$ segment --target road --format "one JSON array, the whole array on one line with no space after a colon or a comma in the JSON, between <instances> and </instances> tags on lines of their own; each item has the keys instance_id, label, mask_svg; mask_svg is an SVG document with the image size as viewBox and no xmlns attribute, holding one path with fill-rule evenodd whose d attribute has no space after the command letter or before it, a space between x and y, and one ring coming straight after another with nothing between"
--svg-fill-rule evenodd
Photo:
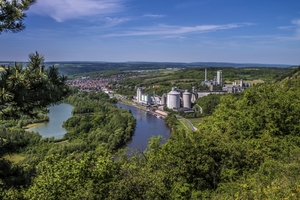
<instances>
[{"instance_id":1,"label":"road","mask_svg":"<svg viewBox=\"0 0 300 200\"><path fill-rule=\"evenodd\" d=\"M201 115L203 111L202 107L197 104L194 104L199 107L200 111Z\"/></svg>"},{"instance_id":2,"label":"road","mask_svg":"<svg viewBox=\"0 0 300 200\"><path fill-rule=\"evenodd\" d=\"M196 131L197 129L198 128L194 127L192 123L187 119L179 115L176 115L176 117L183 120L189 125L192 130L192 131Z\"/></svg>"}]
</instances>

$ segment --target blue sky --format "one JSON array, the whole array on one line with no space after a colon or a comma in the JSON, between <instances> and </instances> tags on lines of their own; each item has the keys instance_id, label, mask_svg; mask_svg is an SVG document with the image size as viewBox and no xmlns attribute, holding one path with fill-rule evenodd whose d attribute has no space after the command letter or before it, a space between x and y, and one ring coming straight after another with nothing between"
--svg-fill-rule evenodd
<instances>
[{"instance_id":1,"label":"blue sky","mask_svg":"<svg viewBox=\"0 0 300 200\"><path fill-rule=\"evenodd\" d=\"M27 61L29 53L37 51L45 56L46 61L110 61L114 62L135 61L184 62L224 62L247 63L289 64L300 65L300 0L294 0L83 0L38 0L38 2L27 11L26 26L25 30L17 34L5 33L0 34L0 60L19 61Z\"/></svg>"}]
</instances>

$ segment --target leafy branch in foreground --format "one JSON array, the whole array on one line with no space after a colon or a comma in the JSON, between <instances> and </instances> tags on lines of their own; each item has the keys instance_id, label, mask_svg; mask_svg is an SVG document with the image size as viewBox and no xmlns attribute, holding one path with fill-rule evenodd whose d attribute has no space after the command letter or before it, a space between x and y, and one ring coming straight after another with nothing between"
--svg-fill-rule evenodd
<instances>
[{"instance_id":1,"label":"leafy branch in foreground","mask_svg":"<svg viewBox=\"0 0 300 200\"><path fill-rule=\"evenodd\" d=\"M44 57L39 55L37 52L34 54L29 54L29 62L26 68L19 63L15 63L13 67L8 67L2 66L5 70L1 73L0 82L0 110L4 115L9 116L17 117L23 114L34 116L37 110L41 109L47 106L60 103L65 96L69 94L69 89L66 83L67 77L59 75L58 70L52 66L45 70Z\"/></svg>"},{"instance_id":2,"label":"leafy branch in foreground","mask_svg":"<svg viewBox=\"0 0 300 200\"><path fill-rule=\"evenodd\" d=\"M27 15L23 12L27 10L28 10L30 6L36 2L36 0L10 0L12 1L6 0L0 0L0 34L3 32L9 32L16 33L23 30L26 27L24 26L23 21L26 16Z\"/></svg>"}]
</instances>

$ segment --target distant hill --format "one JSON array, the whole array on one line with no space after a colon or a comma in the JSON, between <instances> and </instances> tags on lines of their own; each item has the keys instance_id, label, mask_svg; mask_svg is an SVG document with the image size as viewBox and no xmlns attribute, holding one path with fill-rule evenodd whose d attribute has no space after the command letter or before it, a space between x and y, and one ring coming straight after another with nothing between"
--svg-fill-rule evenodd
<instances>
[{"instance_id":1,"label":"distant hill","mask_svg":"<svg viewBox=\"0 0 300 200\"><path fill-rule=\"evenodd\" d=\"M282 77L277 82L283 83L287 81L287 80L300 79L300 66L297 68L292 72Z\"/></svg>"},{"instance_id":2,"label":"distant hill","mask_svg":"<svg viewBox=\"0 0 300 200\"><path fill-rule=\"evenodd\" d=\"M75 61L67 61L63 62L45 62L46 66L51 66L53 65L58 68L60 73L65 75L69 75L94 72L106 70L145 70L152 69L175 68L193 68L198 67L202 68L207 67L231 67L236 68L257 67L265 67L282 68L291 67L291 65L281 64L266 64L244 63L239 63L217 62L193 62L189 63L177 62L149 62L137 61L131 62L133 61L127 62L107 62ZM7 61L0 62L1 63L7 65L11 65L15 62ZM26 65L26 62L23 63Z\"/></svg>"},{"instance_id":3,"label":"distant hill","mask_svg":"<svg viewBox=\"0 0 300 200\"><path fill-rule=\"evenodd\" d=\"M111 62L48 62L47 65L55 65L59 69L60 73L68 75L84 73L101 71L106 70L146 70L153 69L176 68L193 68L198 67L202 68L207 67L231 67L235 68L252 67L264 67L283 68L290 67L290 65L274 64L247 64L229 63L207 62L199 62L187 63L173 62L175 63L169 62L121 62L117 63Z\"/></svg>"},{"instance_id":4,"label":"distant hill","mask_svg":"<svg viewBox=\"0 0 300 200\"><path fill-rule=\"evenodd\" d=\"M289 67L292 65L282 64L269 64L251 63L231 63L223 62L194 62L192 63L188 63L191 65L207 66L220 67L236 67L234 68L241 67L278 67L280 68Z\"/></svg>"}]
</instances>

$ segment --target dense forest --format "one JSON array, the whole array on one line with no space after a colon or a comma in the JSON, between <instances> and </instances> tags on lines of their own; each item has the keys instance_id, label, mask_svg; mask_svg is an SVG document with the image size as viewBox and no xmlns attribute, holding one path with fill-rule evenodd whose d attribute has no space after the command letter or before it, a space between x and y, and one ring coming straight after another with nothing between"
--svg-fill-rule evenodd
<instances>
[{"instance_id":1,"label":"dense forest","mask_svg":"<svg viewBox=\"0 0 300 200\"><path fill-rule=\"evenodd\" d=\"M0 135L0 154L1 158L0 163L0 184L1 188L0 193L1 199L23 199L23 194L20 196L14 196L19 189L30 186L33 179L39 171L36 166L50 155L55 155L61 159L65 159L70 156L74 159L81 159L87 154L94 155L98 148L103 148L110 153L115 151L130 140L135 128L135 119L126 109L119 109L111 103L116 103L116 99L112 99L105 93L75 93L64 100L66 102L74 105L73 117L67 120L63 125L67 130L67 132L62 139L48 138L42 138L38 133L25 131L19 124L24 122L25 116L15 121L9 120L2 120ZM10 160L14 161L15 156L21 158L17 164L12 164ZM13 195L9 192L13 190Z\"/></svg>"},{"instance_id":2,"label":"dense forest","mask_svg":"<svg viewBox=\"0 0 300 200\"><path fill-rule=\"evenodd\" d=\"M116 103L116 99L110 99L106 93L91 93L83 92L69 97L66 101L67 102L75 106L72 112L73 116L65 122L63 123L63 127L67 129L67 133L64 135L64 139L71 141L81 139L87 142L91 149L95 148L99 145L105 146L108 150L115 150L126 144L126 142L130 140L132 135L133 135L136 124L135 118L129 112L124 109L120 109L110 103Z\"/></svg>"},{"instance_id":3,"label":"dense forest","mask_svg":"<svg viewBox=\"0 0 300 200\"><path fill-rule=\"evenodd\" d=\"M283 76L271 69L265 68L263 73L257 69L245 69L241 72L251 80L251 73L266 83L255 85L239 95L223 95L219 97L209 96L204 100L205 116L197 126L197 132L178 131L174 125L178 122L174 114L169 115L165 122L172 128L172 134L169 140L162 146L160 137L150 139L147 148L144 152L136 152L121 148L130 138L135 128L135 120L129 112L111 105L117 101L102 93L74 93L65 100L74 105L73 117L66 121L63 126L69 131L60 141L54 138L42 138L38 133L24 131L23 126L31 120L47 120L43 111L46 106L60 103L69 93L69 89L65 82L67 77L58 75L58 70L52 66L48 69L43 63L43 57L37 53L30 55L30 61L25 69L20 63L10 67L3 66L0 84L1 88L0 109L1 113L0 138L0 199L45 199L49 200L64 199L190 199L300 199L300 67L293 72ZM18 32L26 27L21 21L27 16L23 13L36 1L30 0L6 1L1 6L0 32ZM181 73L165 74L160 80L168 84L188 89L200 83L196 80L200 74L199 69L188 69ZM128 67L133 64L140 65L139 69L157 68L151 63L127 63ZM149 79L144 79L151 93L157 80L154 76ZM71 63L73 72L83 72L82 64ZM231 81L239 77L232 69L224 80ZM111 70L120 70L118 63L110 63ZM160 63L160 67L173 67L173 63ZM91 71L96 71L99 67L89 63ZM196 67L202 63L192 63ZM182 65L186 65L178 62L175 66ZM107 68L107 64L103 63L103 67ZM125 66L122 70L130 69ZM11 158L18 157L18 161ZM133 89L129 87L121 89Z\"/></svg>"},{"instance_id":4,"label":"dense forest","mask_svg":"<svg viewBox=\"0 0 300 200\"><path fill-rule=\"evenodd\" d=\"M241 95L225 95L221 97L220 102L211 115L203 118L203 122L198 124L198 131L189 133L174 130L171 137L164 145L160 145L160 137L151 139L146 150L142 153L133 152L128 155L128 151L121 150L117 152L109 150L106 145L99 144L92 149L81 150L83 145L78 143L82 137L88 147L91 140L82 135L82 130L79 126L77 131L73 130L75 135L68 144L56 144L51 151L47 150L44 157L38 162L30 182L25 186L16 181L22 180L18 174L11 174L16 182L9 184L2 177L2 199L9 199L285 199L300 199L300 193L299 155L300 149L300 69L298 71L278 82L258 85L247 90ZM38 136L33 143L25 144L33 149L40 142ZM34 155L41 153L43 148L39 148ZM83 109L85 111L82 116L91 111ZM24 167L21 162L17 167ZM74 150L70 151L71 144Z\"/></svg>"}]
</instances>

